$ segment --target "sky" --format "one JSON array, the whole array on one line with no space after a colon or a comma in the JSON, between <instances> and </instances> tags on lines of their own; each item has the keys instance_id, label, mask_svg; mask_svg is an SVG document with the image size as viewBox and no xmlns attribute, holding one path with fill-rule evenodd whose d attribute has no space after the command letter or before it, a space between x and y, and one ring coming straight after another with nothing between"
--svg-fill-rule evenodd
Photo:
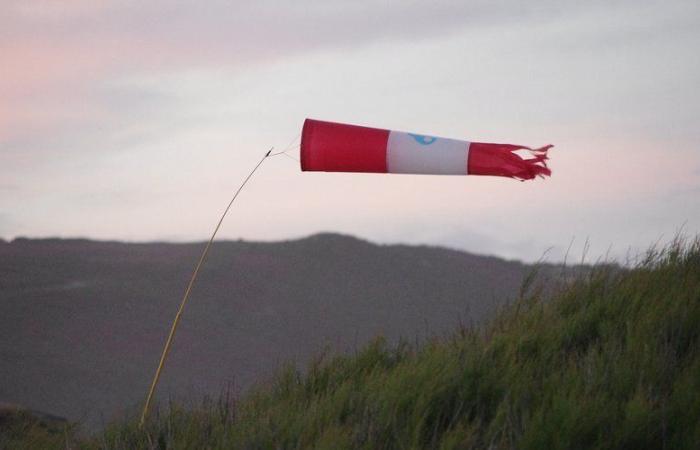
<instances>
[{"instance_id":1,"label":"sky","mask_svg":"<svg viewBox=\"0 0 700 450\"><path fill-rule=\"evenodd\" d=\"M0 237L83 237L137 241L205 241L239 183L271 146L281 150L297 142L306 117L483 142L505 142L538 146L551 143L552 178L523 183L505 178L450 176L302 173L296 160L280 156L268 159L240 197L220 232L220 239L281 240L327 231L347 233L377 242L439 245L522 260L577 258L627 258L681 231L692 236L700 231L700 3L696 1L328 1L3 1L0 16Z\"/></svg>"}]
</instances>

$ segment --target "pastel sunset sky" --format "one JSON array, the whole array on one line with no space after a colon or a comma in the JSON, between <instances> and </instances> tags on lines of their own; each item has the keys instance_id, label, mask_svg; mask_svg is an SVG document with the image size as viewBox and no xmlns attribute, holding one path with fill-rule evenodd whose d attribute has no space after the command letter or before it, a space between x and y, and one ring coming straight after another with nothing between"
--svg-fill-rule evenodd
<instances>
[{"instance_id":1,"label":"pastel sunset sky","mask_svg":"<svg viewBox=\"0 0 700 450\"><path fill-rule=\"evenodd\" d=\"M321 231L343 232L382 243L398 242L447 246L511 258L560 260L572 241L571 254L580 258L585 240L590 241L589 259L607 254L621 259L681 230L694 236L700 229L700 1L685 1L332 1L4 1L0 9L0 237L88 237L97 239L190 241L206 240L234 190L267 149L296 143L305 117L477 141L542 145L552 143L551 179L523 183L503 178L441 176L301 173L297 161L281 156L269 159L242 194L219 238L269 240L294 238Z\"/></svg>"}]
</instances>

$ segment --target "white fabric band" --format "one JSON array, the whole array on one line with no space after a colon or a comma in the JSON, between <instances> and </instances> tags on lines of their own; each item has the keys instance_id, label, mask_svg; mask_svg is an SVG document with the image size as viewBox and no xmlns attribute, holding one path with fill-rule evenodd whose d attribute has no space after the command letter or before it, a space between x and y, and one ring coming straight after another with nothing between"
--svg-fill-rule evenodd
<instances>
[{"instance_id":1,"label":"white fabric band","mask_svg":"<svg viewBox=\"0 0 700 450\"><path fill-rule=\"evenodd\" d=\"M467 175L468 156L470 143L465 141L419 135L410 133L391 131L389 135L387 146L387 169L389 173L426 174L442 174Z\"/></svg>"}]
</instances>

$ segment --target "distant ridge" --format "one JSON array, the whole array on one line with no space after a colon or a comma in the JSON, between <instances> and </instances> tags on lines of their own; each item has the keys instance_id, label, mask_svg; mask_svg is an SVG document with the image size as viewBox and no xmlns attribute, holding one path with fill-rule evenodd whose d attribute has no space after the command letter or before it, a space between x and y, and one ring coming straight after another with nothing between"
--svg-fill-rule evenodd
<instances>
[{"instance_id":1,"label":"distant ridge","mask_svg":"<svg viewBox=\"0 0 700 450\"><path fill-rule=\"evenodd\" d=\"M325 347L338 351L352 351L377 335L414 340L447 332L459 324L477 322L491 315L504 301L515 296L524 274L532 269L527 264L437 247L401 245L379 245L347 235L321 233L303 238L276 242L216 241L192 295L162 380L161 394L216 393L231 381L239 391L270 375L287 360L303 364ZM18 238L0 247L0 394L0 399L95 425L141 402L172 318L203 243L133 243L55 238Z\"/></svg>"}]
</instances>

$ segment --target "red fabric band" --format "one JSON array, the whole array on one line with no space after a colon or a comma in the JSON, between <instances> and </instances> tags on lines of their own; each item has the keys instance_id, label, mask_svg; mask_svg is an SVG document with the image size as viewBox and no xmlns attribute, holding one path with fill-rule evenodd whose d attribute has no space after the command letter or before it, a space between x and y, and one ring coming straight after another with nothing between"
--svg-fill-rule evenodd
<instances>
[{"instance_id":1,"label":"red fabric band","mask_svg":"<svg viewBox=\"0 0 700 450\"><path fill-rule=\"evenodd\" d=\"M301 167L303 171L352 172L368 172L387 173L386 151L389 134L387 130L306 119L303 127L301 141Z\"/></svg>"}]
</instances>

